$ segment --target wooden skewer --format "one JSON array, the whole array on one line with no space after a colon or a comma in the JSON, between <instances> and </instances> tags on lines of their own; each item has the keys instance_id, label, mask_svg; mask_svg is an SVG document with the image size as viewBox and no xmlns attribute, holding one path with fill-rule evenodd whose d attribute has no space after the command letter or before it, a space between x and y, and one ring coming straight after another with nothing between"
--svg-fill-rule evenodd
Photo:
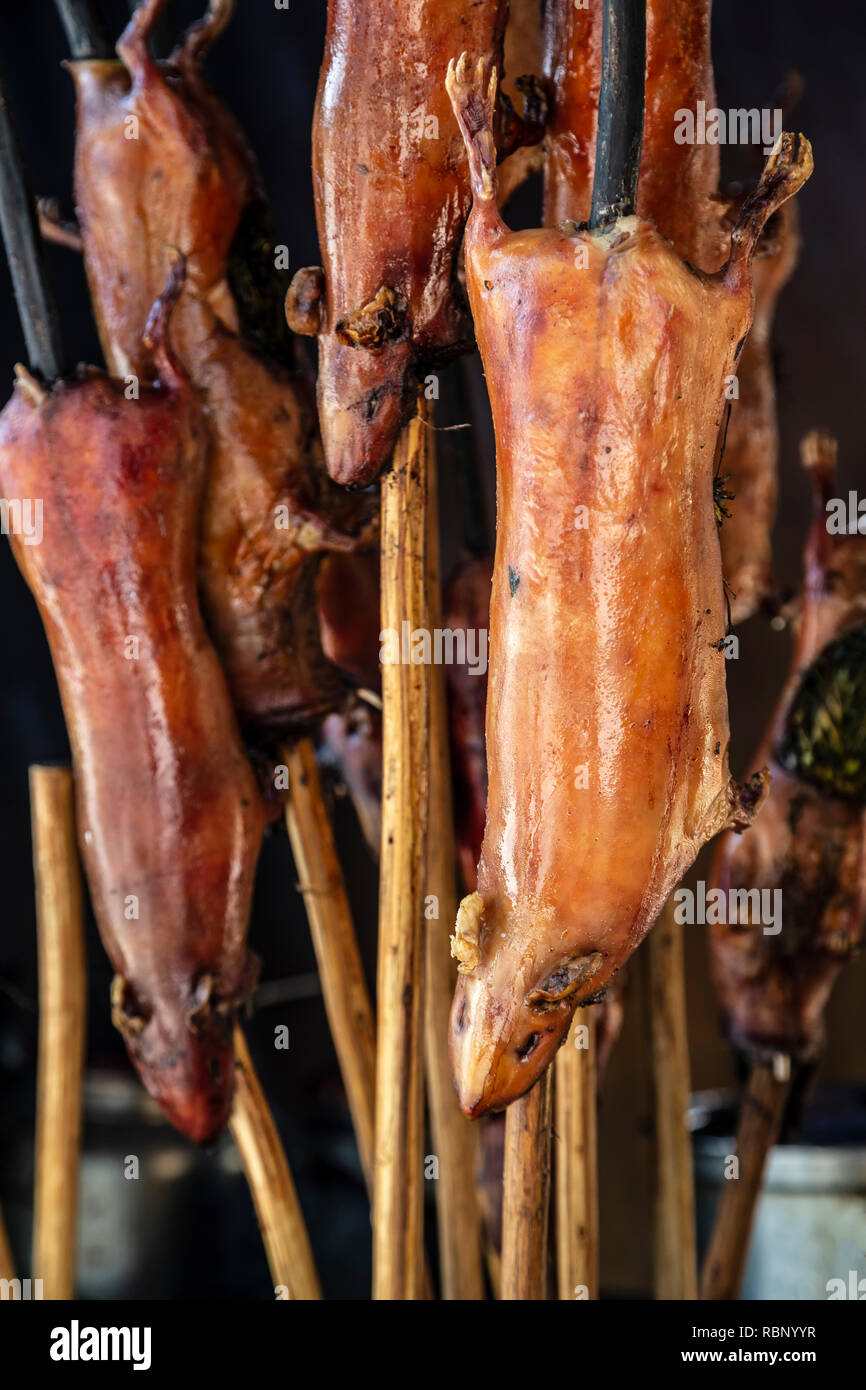
<instances>
[{"instance_id":1,"label":"wooden skewer","mask_svg":"<svg viewBox=\"0 0 866 1390\"><path fill-rule=\"evenodd\" d=\"M29 773L37 916L39 992L39 1031L33 1253L33 1277L42 1280L45 1299L62 1300L74 1297L78 1185L82 1116L82 1095L86 1018L86 984L81 881L76 840L72 773L66 768L32 766Z\"/></svg>"},{"instance_id":2,"label":"wooden skewer","mask_svg":"<svg viewBox=\"0 0 866 1390\"><path fill-rule=\"evenodd\" d=\"M313 747L310 739L301 739L283 754L289 773L289 798L286 808L286 822L312 935L325 1006L352 1117L362 1168L372 1197L373 1180L375 1079L376 1057L375 1023L344 880L324 799Z\"/></svg>"},{"instance_id":3,"label":"wooden skewer","mask_svg":"<svg viewBox=\"0 0 866 1390\"><path fill-rule=\"evenodd\" d=\"M774 1059L757 1063L753 1066L742 1106L737 1136L738 1175L723 1182L711 1238L702 1273L700 1297L704 1300L730 1300L738 1297L747 1261L751 1233L767 1160L778 1137L790 1089L790 1059L781 1054Z\"/></svg>"},{"instance_id":4,"label":"wooden skewer","mask_svg":"<svg viewBox=\"0 0 866 1390\"><path fill-rule=\"evenodd\" d=\"M423 1081L422 1058L424 892L429 788L430 667L423 664L385 664L382 673L384 720L382 834L379 906L378 1011L373 1236L373 1297L379 1301L420 1298L423 1288ZM419 414L405 429L395 451L393 467L381 480L381 628L402 634L402 624L429 632L426 586L427 429L422 415L424 400L419 397Z\"/></svg>"},{"instance_id":5,"label":"wooden skewer","mask_svg":"<svg viewBox=\"0 0 866 1390\"><path fill-rule=\"evenodd\" d=\"M559 1300L594 1299L598 1298L599 1258L597 1136L597 1070L595 1009L591 1007L577 1011L567 1042L556 1058L554 1111L557 1146L555 1154L557 1239L556 1244L558 1294ZM588 1030L588 1036L579 1031L584 1028Z\"/></svg>"},{"instance_id":6,"label":"wooden skewer","mask_svg":"<svg viewBox=\"0 0 866 1390\"><path fill-rule=\"evenodd\" d=\"M650 1019L657 1160L654 1245L655 1297L664 1300L693 1300L697 1298L697 1267L692 1149L687 1119L690 1096L690 1078L682 926L674 921L673 897L667 903L649 937Z\"/></svg>"},{"instance_id":7,"label":"wooden skewer","mask_svg":"<svg viewBox=\"0 0 866 1390\"><path fill-rule=\"evenodd\" d=\"M252 1062L242 1029L236 1025L234 1033L236 1072L236 1091L230 1127L242 1161L253 1200L275 1288L298 1300L320 1300L321 1292L305 1224L285 1154L270 1111Z\"/></svg>"},{"instance_id":8,"label":"wooden skewer","mask_svg":"<svg viewBox=\"0 0 866 1390\"><path fill-rule=\"evenodd\" d=\"M537 1301L546 1299L553 1069L549 1068L528 1094L510 1105L506 1112L503 1200L503 1228L501 1274L501 1298L505 1301Z\"/></svg>"},{"instance_id":9,"label":"wooden skewer","mask_svg":"<svg viewBox=\"0 0 866 1390\"><path fill-rule=\"evenodd\" d=\"M475 1180L479 1160L477 1128L463 1116L456 1099L448 1055L449 1016L454 983L449 936L457 909L451 776L444 667L440 664L432 667L430 719L430 780L426 891L430 912L425 921L425 968L424 1023L426 1076L433 1147L440 1166L436 1186L438 1243L443 1300L471 1301L484 1299L480 1213ZM435 447L432 438L428 440L427 589L431 630L435 631L442 623Z\"/></svg>"}]
</instances>

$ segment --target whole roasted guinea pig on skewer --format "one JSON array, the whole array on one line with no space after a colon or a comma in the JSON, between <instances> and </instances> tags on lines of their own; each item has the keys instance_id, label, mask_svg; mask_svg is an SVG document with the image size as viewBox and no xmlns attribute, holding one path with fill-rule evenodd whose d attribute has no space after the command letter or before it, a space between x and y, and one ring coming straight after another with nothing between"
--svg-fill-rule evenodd
<instances>
[{"instance_id":1,"label":"whole roasted guinea pig on skewer","mask_svg":"<svg viewBox=\"0 0 866 1390\"><path fill-rule=\"evenodd\" d=\"M389 462L399 431L412 412L420 373L471 345L472 332L456 276L458 252L471 199L466 159L441 80L449 57L463 43L501 59L509 0L412 0L329 0L327 38L314 118L313 161L317 215L324 267L298 271L286 302L288 321L295 331L319 335L319 414L327 468L337 482L355 486L370 483ZM508 101L501 102L496 121L503 155L520 143L536 143L542 136L540 96L532 93L525 123L516 119Z\"/></svg>"},{"instance_id":2,"label":"whole roasted guinea pig on skewer","mask_svg":"<svg viewBox=\"0 0 866 1390\"><path fill-rule=\"evenodd\" d=\"M75 190L87 273L103 349L112 374L147 378L148 362L141 352L141 335L149 307L178 252L187 259L187 285L173 319L173 342L204 411L211 447L200 529L199 568L204 610L243 727L276 734L302 730L342 702L346 687L322 650L316 615L316 576L324 552L351 550L367 536L374 499L348 496L330 482L323 467L311 392L291 363L272 246L266 235L267 212L254 161L236 124L200 78L199 67L207 46L229 17L231 0L214 0L205 19L191 29L166 65L154 61L148 39L165 0L144 0L117 44L120 61L80 61L70 64L77 95Z\"/></svg>"},{"instance_id":3,"label":"whole roasted guinea pig on skewer","mask_svg":"<svg viewBox=\"0 0 866 1390\"><path fill-rule=\"evenodd\" d=\"M712 887L748 905L709 927L711 967L733 1042L757 1056L784 1052L799 1062L814 1061L822 1044L824 1007L840 970L860 945L866 918L866 535L830 533L827 507L835 488L836 444L828 435L812 434L803 441L802 454L814 487L815 513L805 552L803 601L790 676L756 762L771 764L772 781L769 799L753 831L741 842L727 836L720 841L712 871ZM758 903L766 892L780 894L781 915L767 931Z\"/></svg>"},{"instance_id":4,"label":"whole roasted guinea pig on skewer","mask_svg":"<svg viewBox=\"0 0 866 1390\"><path fill-rule=\"evenodd\" d=\"M741 791L730 778L723 646L726 610L714 509L714 462L726 379L733 371L753 313L749 261L766 219L809 178L812 154L806 141L783 136L755 193L743 204L725 269L711 277L692 270L650 224L635 217L619 217L594 230L509 232L497 212L493 115L496 80L481 64L472 77L465 57L448 71L448 86L469 152L475 205L466 232L466 281L491 400L497 444L498 530L492 595L487 736L489 796L477 891L460 904L454 946L461 972L452 1013L451 1058L461 1105L470 1116L506 1105L533 1085L565 1037L576 1005L592 999L635 949L703 843L728 825L746 826L767 788L765 775Z\"/></svg>"},{"instance_id":5,"label":"whole roasted guinea pig on skewer","mask_svg":"<svg viewBox=\"0 0 866 1390\"><path fill-rule=\"evenodd\" d=\"M113 1016L143 1082L176 1126L195 1141L209 1142L228 1120L234 1085L232 1034L234 1014L255 980L245 941L264 810L238 731L224 676L199 614L195 568L196 533L205 474L206 434L193 394L167 348L167 315L181 285L179 270L165 298L155 306L149 345L152 385L142 385L138 399L128 399L125 385L93 369L46 391L21 367L13 397L0 417L0 486L5 496L43 498L43 538L36 546L13 534L15 556L41 611L54 662L73 753L80 845L100 934L116 973L112 990Z\"/></svg>"}]
</instances>

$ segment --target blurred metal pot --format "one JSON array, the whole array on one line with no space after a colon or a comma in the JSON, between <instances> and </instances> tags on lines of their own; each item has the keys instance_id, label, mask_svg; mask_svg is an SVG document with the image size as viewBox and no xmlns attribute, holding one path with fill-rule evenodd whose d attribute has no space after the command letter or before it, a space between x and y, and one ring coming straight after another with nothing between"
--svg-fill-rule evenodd
<instances>
[{"instance_id":1,"label":"blurred metal pot","mask_svg":"<svg viewBox=\"0 0 866 1390\"><path fill-rule=\"evenodd\" d=\"M768 1162L741 1297L746 1300L823 1300L856 1296L866 1300L866 1087L834 1086L820 1090L811 1104L798 1142L776 1146ZM704 1257L726 1162L735 1151L736 1099L729 1093L711 1091L694 1094L689 1118L693 1134L699 1256Z\"/></svg>"}]
</instances>

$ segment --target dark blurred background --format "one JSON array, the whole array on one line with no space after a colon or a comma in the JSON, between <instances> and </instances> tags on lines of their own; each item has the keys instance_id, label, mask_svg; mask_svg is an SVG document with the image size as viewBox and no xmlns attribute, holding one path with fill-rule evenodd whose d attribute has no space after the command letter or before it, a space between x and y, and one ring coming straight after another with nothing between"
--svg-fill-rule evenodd
<instances>
[{"instance_id":1,"label":"dark blurred background","mask_svg":"<svg viewBox=\"0 0 866 1390\"><path fill-rule=\"evenodd\" d=\"M796 584L809 500L797 457L800 436L820 424L840 438L840 489L863 487L866 289L862 263L866 237L866 111L862 83L866 15L860 0L839 0L826 15L806 0L716 0L714 54L720 107L769 106L788 72L799 71L806 85L794 121L814 142L815 175L799 199L804 247L800 266L780 300L775 332L782 445L780 514L774 540L781 584ZM197 1155L143 1106L108 1011L110 971L91 922L88 941L90 996L88 1065L91 1073L84 1179L86 1214L83 1293L156 1297L273 1297L249 1199L228 1139L211 1155ZM307 926L285 833L278 827L264 844L251 938L263 962L263 990L249 1039L294 1172L327 1297L367 1297L370 1271L369 1216L338 1072L324 1016ZM36 1030L36 956L27 777L30 763L67 760L68 748L49 656L35 606L4 543L0 548L0 603L8 627L0 652L0 842L3 890L0 935L0 1196L22 1274L28 1265ZM287 11L268 0L241 0L231 27L208 59L208 77L247 131L272 203L277 241L288 244L292 269L318 261L309 158L311 116L324 32L326 0L291 0ZM639 1008L634 1007L613 1059L602 1106L602 1286L613 1296L645 1295L651 1286L650 1211L652 1168L646 1121L646 1049ZM0 12L0 60L37 194L57 196L66 215L72 214L73 103L71 81L60 65L67 51L51 0L5 1ZM740 630L741 656L728 666L735 771L742 772L755 748L787 668L790 637L756 618ZM692 1082L697 1089L728 1085L735 1074L708 979L702 928L687 931ZM842 977L832 1001L822 1076L829 1080L866 1081L866 965L861 958ZM333 808L350 895L373 984L377 875L346 799L335 795ZM47 248L70 361L101 361L79 258L67 250ZM456 478L468 448L480 451L492 480L492 453L485 424L475 431L440 435L444 546L453 558L462 527ZM12 365L25 354L4 264L0 265L0 365L11 388ZM467 419L467 404L451 368L437 422L447 425ZM203 5L178 1L167 6L163 52ZM538 188L528 188L508 215L513 224L538 222ZM149 1155L139 1183L120 1180L118 1154ZM111 33L119 34L129 10L122 0L100 0ZM290 1028L289 1052L274 1051L273 1028L283 1022Z\"/></svg>"}]
</instances>

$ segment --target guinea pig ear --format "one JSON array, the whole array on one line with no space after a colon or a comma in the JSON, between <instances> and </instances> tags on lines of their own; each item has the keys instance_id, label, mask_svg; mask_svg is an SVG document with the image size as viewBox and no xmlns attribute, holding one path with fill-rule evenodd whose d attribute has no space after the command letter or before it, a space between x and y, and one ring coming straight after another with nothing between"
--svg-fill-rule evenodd
<instances>
[{"instance_id":1,"label":"guinea pig ear","mask_svg":"<svg viewBox=\"0 0 866 1390\"><path fill-rule=\"evenodd\" d=\"M317 336L322 330L324 323L325 291L326 289L324 272L321 267L306 267L297 271L290 284L285 301L285 312L288 325L294 333L304 336Z\"/></svg>"},{"instance_id":2,"label":"guinea pig ear","mask_svg":"<svg viewBox=\"0 0 866 1390\"><path fill-rule=\"evenodd\" d=\"M605 959L602 952L596 951L586 955L576 957L561 963L537 986L526 994L524 1001L526 1007L536 1012L544 1012L555 1007L569 999L587 982L597 974Z\"/></svg>"},{"instance_id":3,"label":"guinea pig ear","mask_svg":"<svg viewBox=\"0 0 866 1390\"><path fill-rule=\"evenodd\" d=\"M335 327L335 331L340 340L348 346L370 349L380 347L387 342L405 337L408 326L408 302L400 291L383 284L371 300L342 319Z\"/></svg>"}]
</instances>

